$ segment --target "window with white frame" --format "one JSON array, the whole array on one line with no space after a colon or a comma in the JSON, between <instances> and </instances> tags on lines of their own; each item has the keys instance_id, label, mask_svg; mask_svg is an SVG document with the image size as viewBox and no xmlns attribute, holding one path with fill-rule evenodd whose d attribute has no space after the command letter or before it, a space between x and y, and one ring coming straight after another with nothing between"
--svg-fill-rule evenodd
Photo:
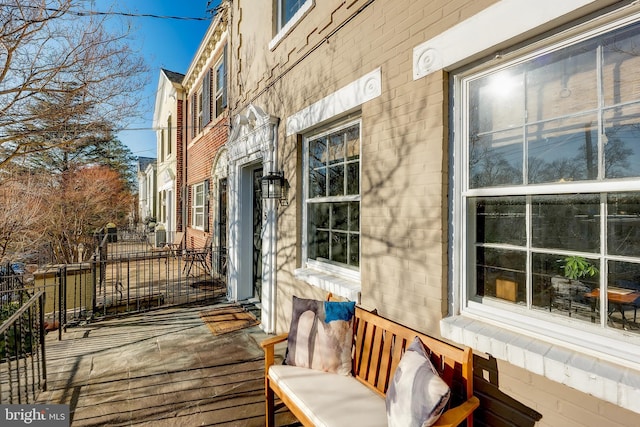
<instances>
[{"instance_id":1,"label":"window with white frame","mask_svg":"<svg viewBox=\"0 0 640 427\"><path fill-rule=\"evenodd\" d=\"M205 184L204 182L192 185L192 227L198 229L204 229L205 223L205 205L206 201Z\"/></svg>"},{"instance_id":2,"label":"window with white frame","mask_svg":"<svg viewBox=\"0 0 640 427\"><path fill-rule=\"evenodd\" d=\"M172 153L172 119L170 115L167 120L167 154L169 157Z\"/></svg>"},{"instance_id":3,"label":"window with white frame","mask_svg":"<svg viewBox=\"0 0 640 427\"><path fill-rule=\"evenodd\" d=\"M222 57L216 65L215 68L215 115L216 117L220 116L227 105L227 100L226 77L227 73L226 68L226 45Z\"/></svg>"},{"instance_id":4,"label":"window with white frame","mask_svg":"<svg viewBox=\"0 0 640 427\"><path fill-rule=\"evenodd\" d=\"M305 253L308 266L332 270L336 272L348 272L359 271L360 245L360 121L355 121L306 138L304 143L305 161L305 188L306 242Z\"/></svg>"},{"instance_id":5,"label":"window with white frame","mask_svg":"<svg viewBox=\"0 0 640 427\"><path fill-rule=\"evenodd\" d=\"M551 333L559 328L622 338L640 337L640 321L636 313L640 305L640 22L611 25L589 35L572 39L490 69L474 69L456 76L456 88L463 101L456 107L462 136L456 142L456 152L462 160L456 166L454 174L457 207L462 214L454 223L454 234L463 238L453 239L454 267L462 282L463 309L486 315L516 315L524 323L529 319Z\"/></svg>"},{"instance_id":6,"label":"window with white frame","mask_svg":"<svg viewBox=\"0 0 640 427\"><path fill-rule=\"evenodd\" d=\"M277 0L278 18L278 30L282 29L294 16L308 0Z\"/></svg>"}]
</instances>

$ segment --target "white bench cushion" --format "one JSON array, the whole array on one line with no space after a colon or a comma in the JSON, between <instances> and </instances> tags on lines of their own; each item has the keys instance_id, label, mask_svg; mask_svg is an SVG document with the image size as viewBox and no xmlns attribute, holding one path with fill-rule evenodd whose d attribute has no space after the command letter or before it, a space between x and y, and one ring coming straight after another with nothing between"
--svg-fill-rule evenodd
<instances>
[{"instance_id":1,"label":"white bench cushion","mask_svg":"<svg viewBox=\"0 0 640 427\"><path fill-rule=\"evenodd\" d=\"M352 377L300 367L285 365L274 365L269 368L269 376L280 388L302 411L317 427L355 427L359 426L378 427L387 427L387 420L385 399Z\"/></svg>"}]
</instances>

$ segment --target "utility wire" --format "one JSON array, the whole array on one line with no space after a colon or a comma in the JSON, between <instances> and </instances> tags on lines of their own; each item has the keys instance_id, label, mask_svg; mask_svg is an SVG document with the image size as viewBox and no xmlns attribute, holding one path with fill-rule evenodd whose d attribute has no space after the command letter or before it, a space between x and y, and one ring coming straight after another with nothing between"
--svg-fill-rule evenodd
<instances>
[{"instance_id":1,"label":"utility wire","mask_svg":"<svg viewBox=\"0 0 640 427\"><path fill-rule=\"evenodd\" d=\"M55 8L40 8L36 6L28 6L26 5L18 6L14 4L0 3L0 7L25 8L44 10L48 12L60 12L81 17L94 16L118 16L162 19L197 21L210 21L213 17L189 17L179 16L163 15L140 13L134 13L111 11L113 12L89 11L85 11L63 10ZM219 8L212 9L213 15L217 12Z\"/></svg>"}]
</instances>

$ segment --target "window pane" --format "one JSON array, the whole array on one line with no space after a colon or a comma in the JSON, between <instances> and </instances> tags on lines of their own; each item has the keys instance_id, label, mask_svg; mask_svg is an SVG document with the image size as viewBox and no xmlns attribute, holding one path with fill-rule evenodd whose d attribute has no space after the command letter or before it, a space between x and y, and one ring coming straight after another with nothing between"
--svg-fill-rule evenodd
<instances>
[{"instance_id":1,"label":"window pane","mask_svg":"<svg viewBox=\"0 0 640 427\"><path fill-rule=\"evenodd\" d=\"M282 21L283 26L291 19L304 3L305 0L280 0L282 3L281 9Z\"/></svg>"},{"instance_id":2,"label":"window pane","mask_svg":"<svg viewBox=\"0 0 640 427\"><path fill-rule=\"evenodd\" d=\"M360 211L359 213L360 203L358 202L350 202L349 205L349 211L350 225L349 230L359 232L360 228L359 223Z\"/></svg>"},{"instance_id":3,"label":"window pane","mask_svg":"<svg viewBox=\"0 0 640 427\"><path fill-rule=\"evenodd\" d=\"M525 212L526 206L524 197L495 197L491 198L476 198L470 199L471 209L475 209L475 218L476 242L481 243L493 243L519 245L522 246L526 245L526 225Z\"/></svg>"},{"instance_id":4,"label":"window pane","mask_svg":"<svg viewBox=\"0 0 640 427\"><path fill-rule=\"evenodd\" d=\"M635 256L640 255L640 193L618 193L614 194L609 194L607 200L607 250L610 255Z\"/></svg>"},{"instance_id":5,"label":"window pane","mask_svg":"<svg viewBox=\"0 0 640 427\"><path fill-rule=\"evenodd\" d=\"M345 191L344 184L344 171L345 169L343 164L339 164L341 165L336 165L329 168L329 196L340 196L344 195Z\"/></svg>"},{"instance_id":6,"label":"window pane","mask_svg":"<svg viewBox=\"0 0 640 427\"><path fill-rule=\"evenodd\" d=\"M313 169L309 171L309 198L318 197L322 197L326 196L326 168L319 168L317 169Z\"/></svg>"},{"instance_id":7,"label":"window pane","mask_svg":"<svg viewBox=\"0 0 640 427\"><path fill-rule=\"evenodd\" d=\"M308 257L315 260L329 260L329 231L318 231L314 234L309 236Z\"/></svg>"},{"instance_id":8,"label":"window pane","mask_svg":"<svg viewBox=\"0 0 640 427\"><path fill-rule=\"evenodd\" d=\"M333 230L342 230L346 231L349 230L349 221L348 223L349 215L349 207L348 203L335 203L331 205L331 222Z\"/></svg>"},{"instance_id":9,"label":"window pane","mask_svg":"<svg viewBox=\"0 0 640 427\"><path fill-rule=\"evenodd\" d=\"M350 195L359 194L360 189L359 186L359 163L347 163L347 194Z\"/></svg>"},{"instance_id":10,"label":"window pane","mask_svg":"<svg viewBox=\"0 0 640 427\"><path fill-rule=\"evenodd\" d=\"M640 177L640 104L637 103L609 110L604 113L605 129L605 178L612 178Z\"/></svg>"},{"instance_id":11,"label":"window pane","mask_svg":"<svg viewBox=\"0 0 640 427\"><path fill-rule=\"evenodd\" d=\"M309 141L309 168L314 169L320 167L325 166L327 157L326 152L327 149L326 144L326 138L320 138Z\"/></svg>"},{"instance_id":12,"label":"window pane","mask_svg":"<svg viewBox=\"0 0 640 427\"><path fill-rule=\"evenodd\" d=\"M597 321L592 293L593 289L598 289L599 278L598 274L579 279L572 279L565 277L563 266L565 262L565 257L558 255L533 253L532 258L532 287L533 291L532 302L533 307L558 315L562 315L585 321ZM584 260L593 266L597 266L597 260Z\"/></svg>"},{"instance_id":13,"label":"window pane","mask_svg":"<svg viewBox=\"0 0 640 427\"><path fill-rule=\"evenodd\" d=\"M609 106L636 100L640 98L640 24L637 23L623 30L615 32L612 36L603 38L603 80L605 105Z\"/></svg>"},{"instance_id":14,"label":"window pane","mask_svg":"<svg viewBox=\"0 0 640 427\"><path fill-rule=\"evenodd\" d=\"M359 266L359 234L349 234L349 257L348 262L350 266L357 267Z\"/></svg>"},{"instance_id":15,"label":"window pane","mask_svg":"<svg viewBox=\"0 0 640 427\"><path fill-rule=\"evenodd\" d=\"M314 228L329 229L330 222L329 209L332 204L324 203L314 203L309 205L309 209L308 213L309 219L309 224Z\"/></svg>"},{"instance_id":16,"label":"window pane","mask_svg":"<svg viewBox=\"0 0 640 427\"><path fill-rule=\"evenodd\" d=\"M548 196L537 196L532 199L532 245L537 248L562 249L597 253L600 249L600 210L599 195L552 195Z\"/></svg>"},{"instance_id":17,"label":"window pane","mask_svg":"<svg viewBox=\"0 0 640 427\"><path fill-rule=\"evenodd\" d=\"M596 48L592 42L588 44L584 43L547 54L528 62L526 84L526 100L527 122L530 123L560 117L593 109L597 107L597 95Z\"/></svg>"},{"instance_id":18,"label":"window pane","mask_svg":"<svg viewBox=\"0 0 640 427\"><path fill-rule=\"evenodd\" d=\"M609 261L608 266L607 325L617 329L624 329L636 333L640 333L638 321L637 311L640 306L640 264L627 262Z\"/></svg>"},{"instance_id":19,"label":"window pane","mask_svg":"<svg viewBox=\"0 0 640 427\"><path fill-rule=\"evenodd\" d=\"M344 162L345 150L344 137L344 133L340 132L329 136L329 145L328 149L329 157L329 164L334 164L340 162Z\"/></svg>"},{"instance_id":20,"label":"window pane","mask_svg":"<svg viewBox=\"0 0 640 427\"><path fill-rule=\"evenodd\" d=\"M476 291L476 296L483 297L495 297L505 301L516 302L526 302L526 252L479 247L476 249L476 272L477 276Z\"/></svg>"},{"instance_id":21,"label":"window pane","mask_svg":"<svg viewBox=\"0 0 640 427\"><path fill-rule=\"evenodd\" d=\"M359 159L360 138L359 131L359 125L355 125L345 130L346 138L346 158L350 161Z\"/></svg>"},{"instance_id":22,"label":"window pane","mask_svg":"<svg viewBox=\"0 0 640 427\"><path fill-rule=\"evenodd\" d=\"M519 185L523 183L523 174L522 170L523 158L522 130L510 130L506 131L483 135L471 140L469 150L469 158L470 188L479 188L506 185Z\"/></svg>"},{"instance_id":23,"label":"window pane","mask_svg":"<svg viewBox=\"0 0 640 427\"><path fill-rule=\"evenodd\" d=\"M590 114L586 116L581 116L547 122L527 127L528 153L528 178L530 183L543 183L588 180L595 180L598 176L597 119L595 115Z\"/></svg>"},{"instance_id":24,"label":"window pane","mask_svg":"<svg viewBox=\"0 0 640 427\"><path fill-rule=\"evenodd\" d=\"M338 263L347 264L347 257L348 253L347 248L348 235L345 233L335 232L331 232L331 260Z\"/></svg>"},{"instance_id":25,"label":"window pane","mask_svg":"<svg viewBox=\"0 0 640 427\"><path fill-rule=\"evenodd\" d=\"M520 127L524 124L524 101L523 74L519 69L515 68L500 71L473 81L469 85L470 102L469 113L469 126L471 135L478 135L503 130Z\"/></svg>"}]
</instances>

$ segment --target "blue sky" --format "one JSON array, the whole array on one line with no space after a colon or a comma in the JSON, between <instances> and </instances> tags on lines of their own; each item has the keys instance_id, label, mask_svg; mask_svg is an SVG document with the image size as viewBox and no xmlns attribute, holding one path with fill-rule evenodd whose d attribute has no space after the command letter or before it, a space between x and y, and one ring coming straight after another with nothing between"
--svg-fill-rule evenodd
<instances>
[{"instance_id":1,"label":"blue sky","mask_svg":"<svg viewBox=\"0 0 640 427\"><path fill-rule=\"evenodd\" d=\"M133 27L130 46L144 57L149 69L148 83L143 92L131 95L141 97L142 111L144 117L127 124L128 131L123 131L118 134L119 139L129 147L135 156L148 157L156 157L156 134L151 128L155 98L160 68L182 73L186 72L211 21L182 20L141 17L126 18L118 17L110 17L110 25L120 25L129 21ZM94 0L94 10L102 12L107 11L168 16L191 17L207 17L207 0ZM219 4L219 0L215 0L214 4Z\"/></svg>"}]
</instances>

